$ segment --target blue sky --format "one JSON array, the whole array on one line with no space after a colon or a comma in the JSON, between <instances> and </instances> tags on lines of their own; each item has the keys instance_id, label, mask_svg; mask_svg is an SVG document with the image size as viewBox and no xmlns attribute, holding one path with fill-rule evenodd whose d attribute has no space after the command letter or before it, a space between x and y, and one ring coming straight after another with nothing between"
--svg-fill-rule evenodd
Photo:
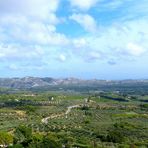
<instances>
[{"instance_id":1,"label":"blue sky","mask_svg":"<svg viewBox=\"0 0 148 148\"><path fill-rule=\"evenodd\" d=\"M93 78L102 79L135 79L148 78L148 1L146 0L66 0L1 0L0 3L0 77L16 77L33 76L46 77L44 76L53 77L75 77L89 79Z\"/></svg>"}]
</instances>

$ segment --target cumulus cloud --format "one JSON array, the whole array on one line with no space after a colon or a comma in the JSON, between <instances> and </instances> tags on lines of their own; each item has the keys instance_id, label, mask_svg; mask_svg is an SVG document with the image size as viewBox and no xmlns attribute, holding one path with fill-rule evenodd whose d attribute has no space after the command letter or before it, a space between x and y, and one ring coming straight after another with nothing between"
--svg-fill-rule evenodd
<instances>
[{"instance_id":1,"label":"cumulus cloud","mask_svg":"<svg viewBox=\"0 0 148 148\"><path fill-rule=\"evenodd\" d=\"M85 30L89 32L95 32L97 29L97 24L94 18L91 16L87 14L72 14L74 15L70 16L70 20L71 19L75 21L81 25L84 29Z\"/></svg>"},{"instance_id":2,"label":"cumulus cloud","mask_svg":"<svg viewBox=\"0 0 148 148\"><path fill-rule=\"evenodd\" d=\"M70 0L70 2L72 6L82 10L88 10L92 7L96 5L95 4L99 1L97 0Z\"/></svg>"},{"instance_id":3,"label":"cumulus cloud","mask_svg":"<svg viewBox=\"0 0 148 148\"><path fill-rule=\"evenodd\" d=\"M45 45L56 44L56 45L63 44L67 42L67 40L64 34L58 33L56 31L56 25L59 21L59 20L56 15L56 12L58 8L59 4L59 0L49 0L51 1L45 0L23 0L19 1L15 0L4 0L0 1L0 25L1 31L0 29L1 34L0 37L3 42L21 42L28 44L41 44Z\"/></svg>"},{"instance_id":4,"label":"cumulus cloud","mask_svg":"<svg viewBox=\"0 0 148 148\"><path fill-rule=\"evenodd\" d=\"M138 56L142 55L145 51L145 50L142 46L132 43L128 43L127 45L128 53L134 56Z\"/></svg>"},{"instance_id":5,"label":"cumulus cloud","mask_svg":"<svg viewBox=\"0 0 148 148\"><path fill-rule=\"evenodd\" d=\"M61 7L60 4L64 1L56 0L4 0L0 0L0 59L1 63L6 63L7 67L14 70L22 69L42 69L42 68L55 66L56 61L60 66L60 62L63 63L62 66L67 65L70 63L75 64L83 61L84 63L89 62L93 62L99 64L100 62L107 63L110 65L114 65L120 62L127 62L130 60L142 59L144 56L148 56L148 31L147 26L148 22L147 16L146 1L139 2L132 0L118 1L114 0L110 2L103 0L73 0L65 1ZM61 18L66 21L61 22ZM92 9L97 6L98 9ZM117 10L122 7L121 11Z\"/></svg>"},{"instance_id":6,"label":"cumulus cloud","mask_svg":"<svg viewBox=\"0 0 148 148\"><path fill-rule=\"evenodd\" d=\"M87 40L86 42L85 38L76 38L72 40L72 44L74 48L79 48L77 49L82 48L86 48L87 44Z\"/></svg>"},{"instance_id":7,"label":"cumulus cloud","mask_svg":"<svg viewBox=\"0 0 148 148\"><path fill-rule=\"evenodd\" d=\"M19 0L1 0L0 3L0 14L4 15L10 15L10 14L14 16L17 15L25 16L29 17L33 17L33 19L43 19L50 18L54 17L54 13L58 8L59 1L57 0L25 0L17 1Z\"/></svg>"},{"instance_id":8,"label":"cumulus cloud","mask_svg":"<svg viewBox=\"0 0 148 148\"><path fill-rule=\"evenodd\" d=\"M106 61L111 61L113 60L109 60L114 58L113 63L115 63L126 60L127 61L132 58L133 59L143 56L147 54L148 46L147 44L148 40L147 23L148 23L145 19L141 20L143 19L136 21L134 20L125 22L121 22L117 24L115 24L109 27L105 27L100 31L104 33L98 33L85 36L81 37L82 38L74 41L75 45L75 49L79 48L79 55L81 55L81 57L85 59L85 57L91 61L99 60L100 59ZM111 65L112 62L107 62Z\"/></svg>"},{"instance_id":9,"label":"cumulus cloud","mask_svg":"<svg viewBox=\"0 0 148 148\"><path fill-rule=\"evenodd\" d=\"M20 61L21 60L30 59L32 60L38 58L38 59L42 57L40 56L44 54L42 50L41 51L39 47L32 46L22 47L21 45L17 44L11 44L7 45L5 44L1 44L0 47L0 59L3 60L8 60L6 61L12 60L16 61L16 60Z\"/></svg>"}]
</instances>

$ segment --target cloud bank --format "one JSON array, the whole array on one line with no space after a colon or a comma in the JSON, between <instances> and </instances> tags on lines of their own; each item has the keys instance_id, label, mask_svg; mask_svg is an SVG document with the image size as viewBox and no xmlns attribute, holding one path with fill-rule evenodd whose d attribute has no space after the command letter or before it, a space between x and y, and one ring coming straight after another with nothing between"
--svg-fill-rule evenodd
<instances>
[{"instance_id":1,"label":"cloud bank","mask_svg":"<svg viewBox=\"0 0 148 148\"><path fill-rule=\"evenodd\" d=\"M0 55L1 69L8 73L9 69L16 71L19 69L29 69L31 74L33 69L39 70L57 70L58 68L70 70L70 64L74 66L78 63L83 67L88 63L101 65L102 63L107 64L112 66L119 65L123 63L129 64L129 63L142 60L146 61L148 54L148 32L147 28L148 22L148 3L146 0L138 1L131 0L119 1L114 0L110 1L102 0L68 0L64 1L56 0L23 0L19 1L15 0L0 0ZM81 67L79 66L73 70L81 69ZM59 65L56 69L55 64ZM89 71L89 69L85 69L83 70ZM65 4L63 8L63 3Z\"/></svg>"}]
</instances>

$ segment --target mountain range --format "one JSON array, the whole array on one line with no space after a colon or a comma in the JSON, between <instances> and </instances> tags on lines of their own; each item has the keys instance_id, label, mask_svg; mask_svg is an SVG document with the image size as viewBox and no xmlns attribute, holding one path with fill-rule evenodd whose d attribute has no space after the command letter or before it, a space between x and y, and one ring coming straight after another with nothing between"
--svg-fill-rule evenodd
<instances>
[{"instance_id":1,"label":"mountain range","mask_svg":"<svg viewBox=\"0 0 148 148\"><path fill-rule=\"evenodd\" d=\"M0 87L2 88L6 88L23 89L27 89L41 87L59 86L95 86L102 86L119 85L135 85L139 84L148 85L148 79L130 80L103 80L93 79L87 80L75 78L62 78L56 79L58 78L44 77L45 78L37 77L24 77L22 78L0 78Z\"/></svg>"}]
</instances>

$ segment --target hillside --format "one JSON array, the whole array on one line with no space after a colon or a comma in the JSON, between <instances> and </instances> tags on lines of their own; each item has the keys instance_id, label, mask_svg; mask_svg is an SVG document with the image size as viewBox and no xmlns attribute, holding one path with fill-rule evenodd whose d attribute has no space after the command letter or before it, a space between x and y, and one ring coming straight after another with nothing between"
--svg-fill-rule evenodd
<instances>
[{"instance_id":1,"label":"hillside","mask_svg":"<svg viewBox=\"0 0 148 148\"><path fill-rule=\"evenodd\" d=\"M148 80L140 79L142 80L102 80L94 79L88 80L73 78L62 78L57 79L49 77L39 78L41 77L26 77L22 78L0 78L0 88L20 89L35 90L61 90L68 91L66 90L78 91L96 91L125 91L123 92L129 91L127 92L133 91L133 87L135 91L136 92L147 92L148 86Z\"/></svg>"}]
</instances>

